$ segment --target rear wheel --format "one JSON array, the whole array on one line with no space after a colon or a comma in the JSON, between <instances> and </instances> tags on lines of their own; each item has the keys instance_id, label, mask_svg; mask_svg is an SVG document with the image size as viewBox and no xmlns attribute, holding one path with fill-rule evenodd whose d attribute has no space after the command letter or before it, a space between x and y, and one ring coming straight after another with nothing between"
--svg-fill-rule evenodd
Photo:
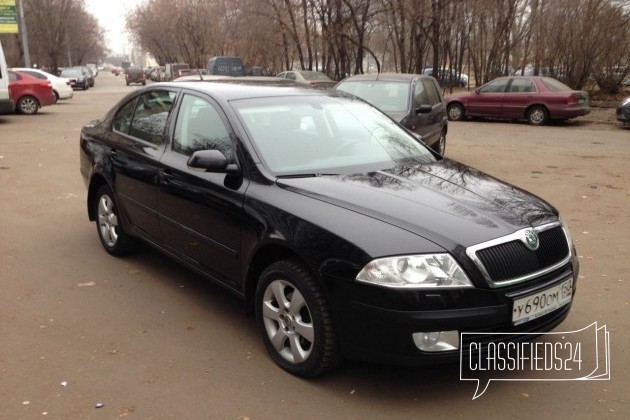
<instances>
[{"instance_id":1,"label":"rear wheel","mask_svg":"<svg viewBox=\"0 0 630 420\"><path fill-rule=\"evenodd\" d=\"M315 377L335 368L341 362L330 309L321 288L316 279L303 265L294 260L283 260L270 265L261 275L256 291L256 317L266 348L275 362L288 372L301 377Z\"/></svg>"},{"instance_id":2,"label":"rear wheel","mask_svg":"<svg viewBox=\"0 0 630 420\"><path fill-rule=\"evenodd\" d=\"M23 96L18 100L17 105L17 110L21 113L27 115L33 115L37 113L39 108L39 103L35 97L31 96Z\"/></svg>"},{"instance_id":3,"label":"rear wheel","mask_svg":"<svg viewBox=\"0 0 630 420\"><path fill-rule=\"evenodd\" d=\"M465 113L464 109L462 105L458 103L454 103L450 105L449 105L447 109L447 112L449 120L455 121L459 121L463 120Z\"/></svg>"},{"instance_id":4,"label":"rear wheel","mask_svg":"<svg viewBox=\"0 0 630 420\"><path fill-rule=\"evenodd\" d=\"M116 256L121 256L129 254L135 250L137 244L135 239L127 234L123 229L120 216L119 210L112 191L109 186L103 184L98 190L94 204L94 213L96 216L96 226L101 243L107 252Z\"/></svg>"},{"instance_id":5,"label":"rear wheel","mask_svg":"<svg viewBox=\"0 0 630 420\"><path fill-rule=\"evenodd\" d=\"M548 122L549 118L549 114L546 108L542 106L533 106L529 111L527 115L527 119L530 124L539 126L544 125Z\"/></svg>"}]
</instances>

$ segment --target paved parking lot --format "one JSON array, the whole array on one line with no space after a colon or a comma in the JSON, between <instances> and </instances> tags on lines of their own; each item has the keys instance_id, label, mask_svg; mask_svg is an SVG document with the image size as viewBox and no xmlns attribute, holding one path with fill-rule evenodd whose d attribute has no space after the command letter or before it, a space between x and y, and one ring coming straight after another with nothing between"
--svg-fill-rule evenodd
<instances>
[{"instance_id":1,"label":"paved parking lot","mask_svg":"<svg viewBox=\"0 0 630 420\"><path fill-rule=\"evenodd\" d=\"M628 355L630 260L630 130L609 125L574 122L559 126L533 127L520 123L476 122L450 123L446 154L533 192L557 206L570 227L581 258L581 273L572 312L559 329L566 331L580 329L596 321L611 331L611 381L541 382L492 382L485 395L471 402L475 384L459 381L459 365L411 369L350 362L330 375L310 382L293 377L276 367L266 353L252 318L245 318L239 300L148 249L132 257L118 260L103 252L94 225L86 219L85 189L79 173L78 132L87 121L100 117L129 90L122 78L103 73L97 78L95 89L75 92L75 99L44 109L36 116L0 116L0 379L0 418L109 419L124 417L142 419L410 418L423 417L514 418L627 418L630 414L628 395L630 365Z\"/></svg>"}]
</instances>

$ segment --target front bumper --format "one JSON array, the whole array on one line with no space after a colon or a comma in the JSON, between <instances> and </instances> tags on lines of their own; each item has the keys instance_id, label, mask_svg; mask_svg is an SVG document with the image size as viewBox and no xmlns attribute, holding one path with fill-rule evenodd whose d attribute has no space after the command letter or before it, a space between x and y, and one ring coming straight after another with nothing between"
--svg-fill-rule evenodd
<instances>
[{"instance_id":1,"label":"front bumper","mask_svg":"<svg viewBox=\"0 0 630 420\"><path fill-rule=\"evenodd\" d=\"M549 331L565 319L571 309L571 302L544 316L516 326L512 325L512 307L514 299L540 291L573 277L573 294L575 294L577 271L568 264L541 279L509 287L491 290L478 288L443 291L409 291L389 290L346 282L333 293L333 311L343 356L349 359L357 359L389 364L414 365L454 362L460 360L460 350L433 352L422 352L414 342L412 335L420 332L453 331L472 333L484 333L477 337L473 334L466 334L465 338L476 342L501 341L518 341L531 340L533 333ZM515 333L508 336L487 334L492 333ZM469 349L465 342L460 344L460 348ZM343 296L350 298L343 304Z\"/></svg>"}]
</instances>

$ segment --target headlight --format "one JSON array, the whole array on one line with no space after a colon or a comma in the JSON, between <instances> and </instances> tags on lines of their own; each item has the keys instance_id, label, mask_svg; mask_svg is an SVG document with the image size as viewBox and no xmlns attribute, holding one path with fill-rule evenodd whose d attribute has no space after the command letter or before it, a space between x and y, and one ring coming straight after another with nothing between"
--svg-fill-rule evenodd
<instances>
[{"instance_id":1,"label":"headlight","mask_svg":"<svg viewBox=\"0 0 630 420\"><path fill-rule=\"evenodd\" d=\"M362 269L355 279L359 281L392 288L453 288L474 287L467 276L456 261L448 254L427 254L425 255L416 255L384 258L373 260Z\"/></svg>"}]
</instances>

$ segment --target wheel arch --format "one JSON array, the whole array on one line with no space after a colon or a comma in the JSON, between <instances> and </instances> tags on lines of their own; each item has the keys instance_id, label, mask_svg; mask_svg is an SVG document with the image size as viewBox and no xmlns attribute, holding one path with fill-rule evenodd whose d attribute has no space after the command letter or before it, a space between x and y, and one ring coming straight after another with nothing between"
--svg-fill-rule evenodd
<instances>
[{"instance_id":1,"label":"wheel arch","mask_svg":"<svg viewBox=\"0 0 630 420\"><path fill-rule=\"evenodd\" d=\"M97 192L101 186L105 185L109 185L109 183L104 176L100 173L96 173L91 177L90 182L88 189L87 205L88 215L90 221L96 221L96 216L94 210L94 201L96 200L96 196Z\"/></svg>"},{"instance_id":2,"label":"wheel arch","mask_svg":"<svg viewBox=\"0 0 630 420\"><path fill-rule=\"evenodd\" d=\"M245 277L245 310L247 315L254 314L256 287L260 276L265 269L270 265L278 261L289 259L293 259L298 261L310 268L303 258L302 258L294 251L284 244L278 243L271 243L263 246L256 250L247 267L247 273Z\"/></svg>"},{"instance_id":3,"label":"wheel arch","mask_svg":"<svg viewBox=\"0 0 630 420\"><path fill-rule=\"evenodd\" d=\"M529 114L532 109L536 107L540 107L544 109L546 111L548 118L551 118L550 111L548 107L545 104L541 103L534 103L529 105L528 105L524 113L523 118L527 119Z\"/></svg>"}]
</instances>

